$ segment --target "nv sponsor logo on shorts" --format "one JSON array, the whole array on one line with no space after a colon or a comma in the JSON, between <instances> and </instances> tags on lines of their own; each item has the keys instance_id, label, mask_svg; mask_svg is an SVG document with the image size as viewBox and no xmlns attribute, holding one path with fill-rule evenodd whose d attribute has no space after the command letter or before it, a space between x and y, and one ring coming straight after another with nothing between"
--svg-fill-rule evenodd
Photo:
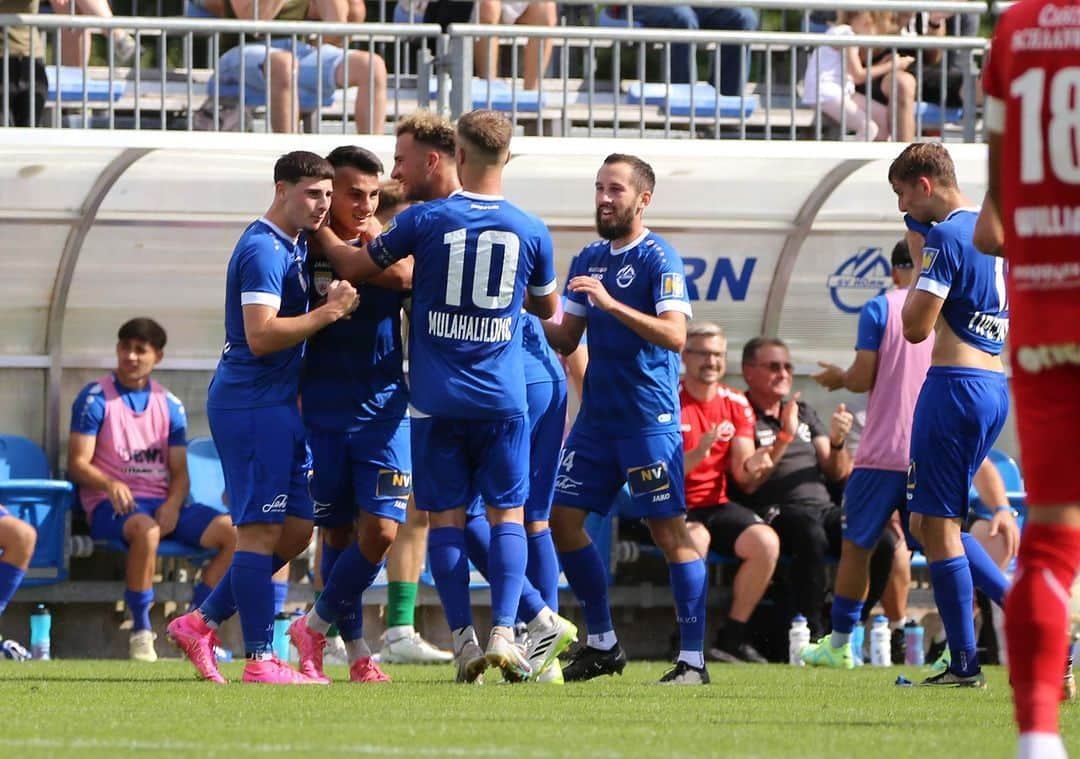
<instances>
[{"instance_id":1,"label":"nv sponsor logo on shorts","mask_svg":"<svg viewBox=\"0 0 1080 759\"><path fill-rule=\"evenodd\" d=\"M667 465L662 460L644 466L627 469L627 479L631 494L636 496L650 493L654 493L653 502L670 499L670 487L670 480Z\"/></svg>"},{"instance_id":2,"label":"nv sponsor logo on shorts","mask_svg":"<svg viewBox=\"0 0 1080 759\"><path fill-rule=\"evenodd\" d=\"M288 500L287 494L277 494L271 503L262 504L261 510L264 514L277 513L284 513L286 509Z\"/></svg>"},{"instance_id":3,"label":"nv sponsor logo on shorts","mask_svg":"<svg viewBox=\"0 0 1080 759\"><path fill-rule=\"evenodd\" d=\"M411 473L385 469L379 469L376 487L376 497L407 498L411 489Z\"/></svg>"}]
</instances>

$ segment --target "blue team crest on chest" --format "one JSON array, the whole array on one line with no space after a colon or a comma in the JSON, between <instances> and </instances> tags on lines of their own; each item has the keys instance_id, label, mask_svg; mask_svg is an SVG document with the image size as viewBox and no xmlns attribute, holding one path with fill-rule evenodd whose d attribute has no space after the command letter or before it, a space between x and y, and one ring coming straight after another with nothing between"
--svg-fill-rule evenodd
<instances>
[{"instance_id":1,"label":"blue team crest on chest","mask_svg":"<svg viewBox=\"0 0 1080 759\"><path fill-rule=\"evenodd\" d=\"M320 297L326 297L329 286L334 278L334 273L328 262L320 262L315 264L312 275L312 283L316 294Z\"/></svg>"},{"instance_id":2,"label":"blue team crest on chest","mask_svg":"<svg viewBox=\"0 0 1080 759\"><path fill-rule=\"evenodd\" d=\"M629 287L635 279L636 273L632 265L628 264L618 270L616 277L616 283L619 287L624 288Z\"/></svg>"}]
</instances>

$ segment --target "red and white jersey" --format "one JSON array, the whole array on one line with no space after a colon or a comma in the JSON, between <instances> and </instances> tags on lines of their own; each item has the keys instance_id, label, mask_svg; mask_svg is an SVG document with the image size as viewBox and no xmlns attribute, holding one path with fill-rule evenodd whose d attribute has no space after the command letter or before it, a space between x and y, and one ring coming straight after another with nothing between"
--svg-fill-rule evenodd
<instances>
[{"instance_id":1,"label":"red and white jersey","mask_svg":"<svg viewBox=\"0 0 1080 759\"><path fill-rule=\"evenodd\" d=\"M999 18L984 75L987 127L1002 136L1000 159L1000 210L1005 232L1005 252L1009 260L1009 287L1013 360L1033 372L1055 365L1069 346L1080 344L1080 5L1074 0L1021 0Z\"/></svg>"},{"instance_id":2,"label":"red and white jersey","mask_svg":"<svg viewBox=\"0 0 1080 759\"><path fill-rule=\"evenodd\" d=\"M685 472L685 500L688 508L712 506L726 503L726 476L730 443L734 437L744 437L754 441L755 416L752 406L743 394L724 385L719 385L716 396L708 401L697 401L680 382L681 425L684 452L694 449L707 431L717 428L717 438L704 460L692 471Z\"/></svg>"}]
</instances>

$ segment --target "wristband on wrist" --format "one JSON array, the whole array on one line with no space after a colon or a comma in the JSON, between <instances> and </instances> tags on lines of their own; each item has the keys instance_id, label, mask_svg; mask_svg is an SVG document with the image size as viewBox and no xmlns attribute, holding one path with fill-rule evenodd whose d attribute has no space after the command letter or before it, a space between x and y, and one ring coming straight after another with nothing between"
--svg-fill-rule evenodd
<instances>
[{"instance_id":1,"label":"wristband on wrist","mask_svg":"<svg viewBox=\"0 0 1080 759\"><path fill-rule=\"evenodd\" d=\"M998 506L995 510L995 512L1010 511L1015 518L1019 515L1016 509L1008 505Z\"/></svg>"},{"instance_id":2,"label":"wristband on wrist","mask_svg":"<svg viewBox=\"0 0 1080 759\"><path fill-rule=\"evenodd\" d=\"M830 447L834 450L841 450L845 448L846 444L846 438L839 443L840 444L834 443L830 438Z\"/></svg>"},{"instance_id":3,"label":"wristband on wrist","mask_svg":"<svg viewBox=\"0 0 1080 759\"><path fill-rule=\"evenodd\" d=\"M794 435L785 431L786 430L781 430L777 433L776 438L777 442L785 445L791 443L794 439Z\"/></svg>"}]
</instances>

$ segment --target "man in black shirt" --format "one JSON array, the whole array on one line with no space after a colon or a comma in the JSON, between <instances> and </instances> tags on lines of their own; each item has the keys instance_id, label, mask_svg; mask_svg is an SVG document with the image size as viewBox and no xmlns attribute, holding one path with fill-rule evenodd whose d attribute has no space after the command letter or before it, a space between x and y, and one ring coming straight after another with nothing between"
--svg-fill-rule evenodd
<instances>
[{"instance_id":1,"label":"man in black shirt","mask_svg":"<svg viewBox=\"0 0 1080 759\"><path fill-rule=\"evenodd\" d=\"M813 636L822 633L822 616L826 589L825 558L830 546L826 523L837 514L825 483L825 478L835 482L845 480L852 468L852 458L845 446L854 418L841 403L832 415L829 426L824 425L815 411L799 399L799 393L792 394L792 365L787 345L777 338L757 337L747 343L743 351L742 368L747 387L746 394L756 414L755 441L757 446L770 448L772 472L757 488L739 495L737 501L758 512L779 534L782 553L792 556L790 571L795 606L807 619Z\"/></svg>"}]
</instances>

